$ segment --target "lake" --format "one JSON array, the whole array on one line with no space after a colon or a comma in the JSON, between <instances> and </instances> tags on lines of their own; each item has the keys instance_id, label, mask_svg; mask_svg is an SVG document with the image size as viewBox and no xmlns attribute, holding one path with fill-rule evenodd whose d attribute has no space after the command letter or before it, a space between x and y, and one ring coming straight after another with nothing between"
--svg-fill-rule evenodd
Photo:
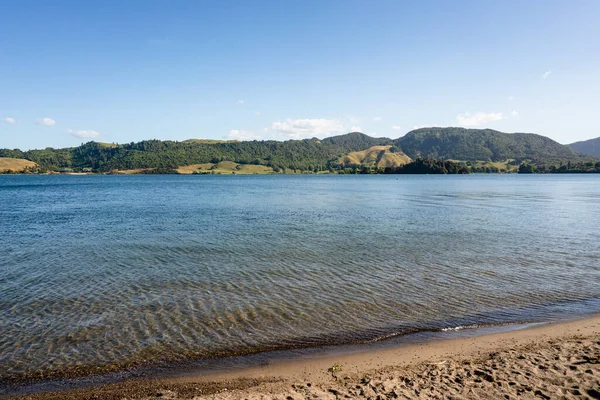
<instances>
[{"instance_id":1,"label":"lake","mask_svg":"<svg viewBox=\"0 0 600 400\"><path fill-rule=\"evenodd\" d=\"M0 377L5 380L104 371L275 350L370 342L419 332L565 319L600 311L600 175L341 176L337 175L213 176L89 176L0 176Z\"/></svg>"}]
</instances>

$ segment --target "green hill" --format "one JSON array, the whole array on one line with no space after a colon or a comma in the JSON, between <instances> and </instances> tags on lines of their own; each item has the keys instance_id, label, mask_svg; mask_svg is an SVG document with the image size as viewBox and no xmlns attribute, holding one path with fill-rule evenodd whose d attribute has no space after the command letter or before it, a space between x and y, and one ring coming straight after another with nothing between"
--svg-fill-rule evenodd
<instances>
[{"instance_id":1,"label":"green hill","mask_svg":"<svg viewBox=\"0 0 600 400\"><path fill-rule=\"evenodd\" d=\"M383 139L373 138L357 132L328 138L323 140L314 139L279 141L241 141L186 140L182 142L153 140L117 145L107 145L103 143L89 142L74 148L33 150L24 152L18 150L0 149L0 157L9 157L29 160L38 164L42 170L59 171L67 168L77 171L88 169L98 172L145 170L175 170L179 167L200 164L217 164L223 161L229 161L243 165L253 165L271 168L275 172L293 172L304 171L317 172L339 169L339 158L349 153L385 143L391 143L391 139Z\"/></svg>"},{"instance_id":2,"label":"green hill","mask_svg":"<svg viewBox=\"0 0 600 400\"><path fill-rule=\"evenodd\" d=\"M388 138L374 138L359 132L352 132L347 134L326 138L321 141L321 143L336 146L342 148L348 149L351 151L360 151L376 146L387 145L391 145L393 141Z\"/></svg>"},{"instance_id":3,"label":"green hill","mask_svg":"<svg viewBox=\"0 0 600 400\"><path fill-rule=\"evenodd\" d=\"M521 133L509 134L487 129L439 128L425 128L412 131L398 139L376 138L357 132L327 138L320 140L316 138L300 140L276 141L243 141L189 140L181 142L153 140L124 144L112 144L89 142L77 147L57 149L51 148L27 151L0 149L0 157L27 160L36 164L39 171L91 171L95 172L142 171L146 173L167 171L185 173L204 172L204 165L209 165L209 172L220 170L232 172L262 173L343 171L380 172L385 169L395 171L403 164L422 158L453 160L462 166L470 166L472 171L514 170L522 163L537 165L537 171L556 171L562 166L571 172L576 165L581 167L576 171L589 171L595 168L599 160L579 153L570 148L540 135ZM219 168L222 162L231 162L232 168ZM256 168L247 168L243 166L256 166Z\"/></svg>"},{"instance_id":4,"label":"green hill","mask_svg":"<svg viewBox=\"0 0 600 400\"><path fill-rule=\"evenodd\" d=\"M599 138L591 139L585 141L581 141L573 143L568 145L571 149L584 154L596 157L600 157L600 136Z\"/></svg>"},{"instance_id":5,"label":"green hill","mask_svg":"<svg viewBox=\"0 0 600 400\"><path fill-rule=\"evenodd\" d=\"M510 134L488 129L442 128L423 128L410 132L394 142L412 159L419 157L477 161L502 161L511 159L522 160L528 160L535 163L557 163L571 161L579 161L585 157L567 146L560 144L549 138L537 134L521 133Z\"/></svg>"}]
</instances>

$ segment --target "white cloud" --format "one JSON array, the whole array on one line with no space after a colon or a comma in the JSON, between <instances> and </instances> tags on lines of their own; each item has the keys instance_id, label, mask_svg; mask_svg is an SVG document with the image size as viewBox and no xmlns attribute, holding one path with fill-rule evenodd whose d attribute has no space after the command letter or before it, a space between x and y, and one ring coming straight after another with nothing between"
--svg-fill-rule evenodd
<instances>
[{"instance_id":1,"label":"white cloud","mask_svg":"<svg viewBox=\"0 0 600 400\"><path fill-rule=\"evenodd\" d=\"M518 117L519 115L518 111L514 110L511 112L511 116L514 117Z\"/></svg>"},{"instance_id":2,"label":"white cloud","mask_svg":"<svg viewBox=\"0 0 600 400\"><path fill-rule=\"evenodd\" d=\"M382 118L380 117L375 117L374 116L373 121L377 122L381 121Z\"/></svg>"},{"instance_id":3,"label":"white cloud","mask_svg":"<svg viewBox=\"0 0 600 400\"><path fill-rule=\"evenodd\" d=\"M45 117L47 118L38 119L37 122L39 124L45 126L54 126L56 123L56 121L51 118L49 118Z\"/></svg>"},{"instance_id":4,"label":"white cloud","mask_svg":"<svg viewBox=\"0 0 600 400\"><path fill-rule=\"evenodd\" d=\"M240 104L244 104L244 100L239 100L238 99L237 104L242 105Z\"/></svg>"},{"instance_id":5,"label":"white cloud","mask_svg":"<svg viewBox=\"0 0 600 400\"><path fill-rule=\"evenodd\" d=\"M286 137L295 139L310 138L316 136L325 136L334 133L339 133L345 130L341 121L336 119L288 119L281 122L273 122L271 128Z\"/></svg>"},{"instance_id":6,"label":"white cloud","mask_svg":"<svg viewBox=\"0 0 600 400\"><path fill-rule=\"evenodd\" d=\"M461 126L477 126L488 123L494 121L502 120L503 118L502 113L480 113L475 114L465 113L457 115L456 119L458 124Z\"/></svg>"},{"instance_id":7,"label":"white cloud","mask_svg":"<svg viewBox=\"0 0 600 400\"><path fill-rule=\"evenodd\" d=\"M362 128L359 126L352 126L350 130L352 132L362 132Z\"/></svg>"},{"instance_id":8,"label":"white cloud","mask_svg":"<svg viewBox=\"0 0 600 400\"><path fill-rule=\"evenodd\" d=\"M550 70L546 71L542 76L542 79L546 79L547 78L551 75L552 71Z\"/></svg>"},{"instance_id":9,"label":"white cloud","mask_svg":"<svg viewBox=\"0 0 600 400\"><path fill-rule=\"evenodd\" d=\"M401 127L397 125L395 125L391 127L393 130L401 130Z\"/></svg>"},{"instance_id":10,"label":"white cloud","mask_svg":"<svg viewBox=\"0 0 600 400\"><path fill-rule=\"evenodd\" d=\"M100 136L100 135L97 131L91 130L79 130L67 129L66 132L67 133L75 137L82 138L96 138Z\"/></svg>"},{"instance_id":11,"label":"white cloud","mask_svg":"<svg viewBox=\"0 0 600 400\"><path fill-rule=\"evenodd\" d=\"M227 136L228 139L233 140L247 141L252 140L256 140L260 139L260 136L248 131L244 130L232 129Z\"/></svg>"},{"instance_id":12,"label":"white cloud","mask_svg":"<svg viewBox=\"0 0 600 400\"><path fill-rule=\"evenodd\" d=\"M14 118L8 117L6 117L2 119L2 121L8 124L12 124L16 123L16 120Z\"/></svg>"}]
</instances>

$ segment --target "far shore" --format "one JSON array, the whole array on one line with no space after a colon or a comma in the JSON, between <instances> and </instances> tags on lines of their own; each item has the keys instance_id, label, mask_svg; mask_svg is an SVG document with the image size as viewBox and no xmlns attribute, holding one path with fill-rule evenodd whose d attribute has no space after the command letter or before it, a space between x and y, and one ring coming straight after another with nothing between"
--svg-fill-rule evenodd
<instances>
[{"instance_id":1,"label":"far shore","mask_svg":"<svg viewBox=\"0 0 600 400\"><path fill-rule=\"evenodd\" d=\"M292 359L260 366L215 373L195 373L160 379L132 379L118 383L88 388L39 393L11 398L39 400L56 399L290 399L385 398L512 398L522 396L529 398L600 398L600 314L587 318L474 337L433 341L365 352L301 359Z\"/></svg>"}]
</instances>

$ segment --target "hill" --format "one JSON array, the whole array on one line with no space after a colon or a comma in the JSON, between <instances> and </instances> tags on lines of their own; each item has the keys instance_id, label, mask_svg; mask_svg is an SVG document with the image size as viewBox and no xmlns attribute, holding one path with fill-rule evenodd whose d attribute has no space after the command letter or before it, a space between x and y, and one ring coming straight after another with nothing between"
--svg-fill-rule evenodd
<instances>
[{"instance_id":1,"label":"hill","mask_svg":"<svg viewBox=\"0 0 600 400\"><path fill-rule=\"evenodd\" d=\"M28 160L15 158L4 157L0 157L0 172L5 173L10 171L16 173L22 172L28 168L36 168L37 164Z\"/></svg>"},{"instance_id":2,"label":"hill","mask_svg":"<svg viewBox=\"0 0 600 400\"><path fill-rule=\"evenodd\" d=\"M535 134L519 133L509 134L486 129L442 128L425 128L412 131L398 139L376 138L357 132L327 138L320 140L316 138L300 140L276 141L219 141L194 139L181 142L153 140L124 144L113 144L89 142L76 147L58 149L50 148L26 151L15 149L0 149L0 157L30 161L29 166L36 165L39 172L52 171L95 172L104 173L126 171L133 173L257 173L336 172L381 172L385 170L400 171L399 166L420 158L452 160L462 167L469 167L472 172L514 171L523 163L536 166L536 171L562 172L585 171L595 170L599 160L577 152L548 138ZM423 164L428 167L448 170L448 166Z\"/></svg>"},{"instance_id":3,"label":"hill","mask_svg":"<svg viewBox=\"0 0 600 400\"><path fill-rule=\"evenodd\" d=\"M335 136L323 139L320 143L329 144L337 147L349 149L351 151L359 151L370 148L374 146L388 145L392 145L392 140L388 138L374 138L359 132L352 132L347 134ZM315 138L314 140L319 140Z\"/></svg>"},{"instance_id":4,"label":"hill","mask_svg":"<svg viewBox=\"0 0 600 400\"><path fill-rule=\"evenodd\" d=\"M375 168L387 168L385 167L395 168L411 162L412 160L397 148L390 145L385 146L374 146L365 150L352 152L340 158L339 163L345 167L360 166Z\"/></svg>"},{"instance_id":5,"label":"hill","mask_svg":"<svg viewBox=\"0 0 600 400\"><path fill-rule=\"evenodd\" d=\"M514 133L510 134L488 129L442 128L422 128L408 133L403 137L394 141L410 158L421 157L476 161L477 160L485 161L526 160L536 163L557 163L571 161L580 161L585 157L567 146L560 144L549 138L540 135L527 133Z\"/></svg>"},{"instance_id":6,"label":"hill","mask_svg":"<svg viewBox=\"0 0 600 400\"><path fill-rule=\"evenodd\" d=\"M246 164L240 164L229 161L222 161L215 164L212 163L196 164L180 167L175 170L180 174L254 174L271 174L274 172L272 168L267 166Z\"/></svg>"},{"instance_id":7,"label":"hill","mask_svg":"<svg viewBox=\"0 0 600 400\"><path fill-rule=\"evenodd\" d=\"M391 139L373 138L358 132L346 134L321 140L315 138L311 139L281 141L228 141L190 140L182 142L153 140L118 145L90 142L74 148L32 150L24 152L18 150L0 149L0 157L22 158L37 163L42 170L57 171L68 169L76 171L87 169L97 172L168 170L175 170L180 167L198 164L217 164L223 161L229 161L243 165L253 165L267 167L276 172L289 172L308 171L312 172L331 171L339 168L339 158L349 153L385 143L391 144Z\"/></svg>"},{"instance_id":8,"label":"hill","mask_svg":"<svg viewBox=\"0 0 600 400\"><path fill-rule=\"evenodd\" d=\"M600 136L599 138L591 139L585 141L581 141L573 143L568 145L571 149L584 154L596 157L600 157Z\"/></svg>"}]
</instances>

